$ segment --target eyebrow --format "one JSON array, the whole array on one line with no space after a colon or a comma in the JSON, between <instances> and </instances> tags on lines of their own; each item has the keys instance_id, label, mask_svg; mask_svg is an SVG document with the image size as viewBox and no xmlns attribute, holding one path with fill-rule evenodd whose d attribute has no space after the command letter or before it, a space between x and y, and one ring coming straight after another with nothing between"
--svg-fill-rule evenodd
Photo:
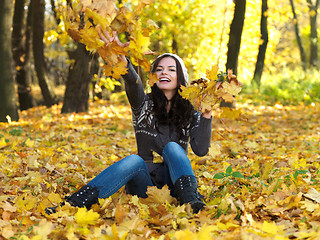
<instances>
[{"instance_id":1,"label":"eyebrow","mask_svg":"<svg viewBox=\"0 0 320 240\"><path fill-rule=\"evenodd\" d=\"M167 67L172 67L176 68L176 66L172 65ZM158 65L157 67L164 67L162 65Z\"/></svg>"}]
</instances>

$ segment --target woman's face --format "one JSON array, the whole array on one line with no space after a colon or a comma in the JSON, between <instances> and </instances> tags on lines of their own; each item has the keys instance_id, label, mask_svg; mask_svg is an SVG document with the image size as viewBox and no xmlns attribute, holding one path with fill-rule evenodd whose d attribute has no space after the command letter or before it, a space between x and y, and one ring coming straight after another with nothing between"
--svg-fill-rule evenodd
<instances>
[{"instance_id":1,"label":"woman's face","mask_svg":"<svg viewBox=\"0 0 320 240\"><path fill-rule=\"evenodd\" d=\"M178 86L177 74L177 70L176 61L171 57L165 57L160 60L160 61L155 71L159 80L156 83L159 89L161 89L169 100L172 99L169 97L171 97L175 94L177 86Z\"/></svg>"}]
</instances>

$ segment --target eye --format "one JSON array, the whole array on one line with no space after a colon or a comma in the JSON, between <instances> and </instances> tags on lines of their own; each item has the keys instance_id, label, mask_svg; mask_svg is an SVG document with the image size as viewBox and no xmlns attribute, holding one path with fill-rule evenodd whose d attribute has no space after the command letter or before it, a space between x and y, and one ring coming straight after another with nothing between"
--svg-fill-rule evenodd
<instances>
[{"instance_id":1,"label":"eye","mask_svg":"<svg viewBox=\"0 0 320 240\"><path fill-rule=\"evenodd\" d=\"M168 71L176 72L176 69L173 68Z\"/></svg>"},{"instance_id":2,"label":"eye","mask_svg":"<svg viewBox=\"0 0 320 240\"><path fill-rule=\"evenodd\" d=\"M157 67L156 72L161 71L162 71L162 68L158 68Z\"/></svg>"}]
</instances>

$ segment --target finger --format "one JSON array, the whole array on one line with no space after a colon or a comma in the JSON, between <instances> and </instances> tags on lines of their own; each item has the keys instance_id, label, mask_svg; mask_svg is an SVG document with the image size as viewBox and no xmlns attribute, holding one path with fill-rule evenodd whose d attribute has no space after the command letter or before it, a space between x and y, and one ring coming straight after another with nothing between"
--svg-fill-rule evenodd
<instances>
[{"instance_id":1,"label":"finger","mask_svg":"<svg viewBox=\"0 0 320 240\"><path fill-rule=\"evenodd\" d=\"M103 42L106 42L104 43L108 46L109 45L109 41L105 36L103 33L99 32L98 33L98 34L100 38Z\"/></svg>"},{"instance_id":2,"label":"finger","mask_svg":"<svg viewBox=\"0 0 320 240\"><path fill-rule=\"evenodd\" d=\"M110 35L107 31L102 29L101 26L98 25L96 28L96 29L101 40L103 40L107 46L109 45L110 41Z\"/></svg>"},{"instance_id":3,"label":"finger","mask_svg":"<svg viewBox=\"0 0 320 240\"><path fill-rule=\"evenodd\" d=\"M111 42L114 40L114 37L111 37L111 36L107 30L104 30L104 34L110 43Z\"/></svg>"},{"instance_id":4,"label":"finger","mask_svg":"<svg viewBox=\"0 0 320 240\"><path fill-rule=\"evenodd\" d=\"M114 41L121 47L126 47L131 43L129 42L123 43L119 40L118 35L115 35Z\"/></svg>"},{"instance_id":5,"label":"finger","mask_svg":"<svg viewBox=\"0 0 320 240\"><path fill-rule=\"evenodd\" d=\"M130 42L129 40L128 42L124 43L123 46L124 47L125 47L129 46Z\"/></svg>"},{"instance_id":6,"label":"finger","mask_svg":"<svg viewBox=\"0 0 320 240\"><path fill-rule=\"evenodd\" d=\"M120 46L122 46L123 45L119 39L119 38L116 31L113 31L113 40Z\"/></svg>"}]
</instances>

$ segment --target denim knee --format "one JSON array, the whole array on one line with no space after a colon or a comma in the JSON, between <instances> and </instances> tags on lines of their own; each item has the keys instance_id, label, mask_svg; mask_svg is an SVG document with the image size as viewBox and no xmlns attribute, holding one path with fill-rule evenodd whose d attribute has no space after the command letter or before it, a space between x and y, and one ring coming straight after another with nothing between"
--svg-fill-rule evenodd
<instances>
[{"instance_id":1,"label":"denim knee","mask_svg":"<svg viewBox=\"0 0 320 240\"><path fill-rule=\"evenodd\" d=\"M179 144L175 142L170 142L166 144L163 150L163 153L167 153L174 152L179 153L177 152L183 153L181 152L185 153L185 151L180 144Z\"/></svg>"},{"instance_id":2,"label":"denim knee","mask_svg":"<svg viewBox=\"0 0 320 240\"><path fill-rule=\"evenodd\" d=\"M174 142L168 142L165 146L163 150L163 151L167 151L174 150L177 148L182 148L178 143Z\"/></svg>"},{"instance_id":3,"label":"denim knee","mask_svg":"<svg viewBox=\"0 0 320 240\"><path fill-rule=\"evenodd\" d=\"M127 169L142 168L146 168L147 170L147 167L144 160L139 156L137 155L130 155L124 158L120 161L119 162L121 167L127 168Z\"/></svg>"}]
</instances>

